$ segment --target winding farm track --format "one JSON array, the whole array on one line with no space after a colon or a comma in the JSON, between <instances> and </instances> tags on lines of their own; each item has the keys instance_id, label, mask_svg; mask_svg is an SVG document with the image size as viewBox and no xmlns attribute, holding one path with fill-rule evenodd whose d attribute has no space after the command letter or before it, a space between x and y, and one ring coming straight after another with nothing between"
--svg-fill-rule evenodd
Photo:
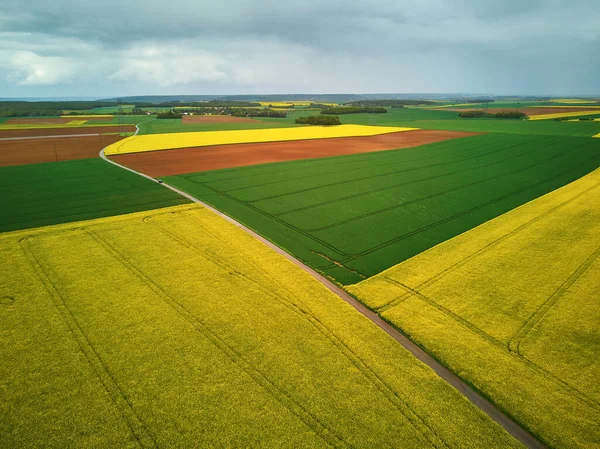
<instances>
[{"instance_id":1,"label":"winding farm track","mask_svg":"<svg viewBox=\"0 0 600 449\"><path fill-rule=\"evenodd\" d=\"M178 189L155 178L120 164L106 157L104 149L100 151L100 156L104 161L160 184L167 188L213 212L257 239L287 259L306 272L346 302L393 338L406 349L412 353L415 357L428 366L442 379L452 386L473 404L486 414L516 439L529 448L543 449L547 447L534 436L512 419L476 390L451 371L394 327L335 284L276 245L232 218L198 199ZM136 125L136 135L139 130Z\"/></svg>"}]
</instances>

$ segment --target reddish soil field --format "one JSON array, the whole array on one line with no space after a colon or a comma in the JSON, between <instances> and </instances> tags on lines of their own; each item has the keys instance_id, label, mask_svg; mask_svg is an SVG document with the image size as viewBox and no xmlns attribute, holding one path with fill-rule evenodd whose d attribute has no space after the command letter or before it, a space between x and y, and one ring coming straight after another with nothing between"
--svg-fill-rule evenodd
<instances>
[{"instance_id":1,"label":"reddish soil field","mask_svg":"<svg viewBox=\"0 0 600 449\"><path fill-rule=\"evenodd\" d=\"M11 124L46 124L50 125L55 124L64 124L76 120L86 120L103 121L112 120L112 117L98 117L90 118L86 117L82 118L77 116L73 116L68 118L11 118L4 123Z\"/></svg>"},{"instance_id":2,"label":"reddish soil field","mask_svg":"<svg viewBox=\"0 0 600 449\"><path fill-rule=\"evenodd\" d=\"M344 155L405 148L452 139L475 135L478 133L431 130L416 130L364 137L350 137L296 141L210 146L110 156L114 161L155 177L172 175L275 162Z\"/></svg>"},{"instance_id":3,"label":"reddish soil field","mask_svg":"<svg viewBox=\"0 0 600 449\"><path fill-rule=\"evenodd\" d=\"M223 115L211 115L213 116L205 115L195 115L189 116L182 116L182 123L185 124L212 123L222 123L245 122L256 122L258 121L251 118L243 117L235 117Z\"/></svg>"},{"instance_id":4,"label":"reddish soil field","mask_svg":"<svg viewBox=\"0 0 600 449\"><path fill-rule=\"evenodd\" d=\"M49 136L74 135L85 134L96 134L119 133L121 130L118 125L117 126L87 127L52 128L27 129L5 130L0 130L0 139L7 138L26 137ZM126 125L122 127L123 132L135 132L135 126L131 125Z\"/></svg>"},{"instance_id":5,"label":"reddish soil field","mask_svg":"<svg viewBox=\"0 0 600 449\"><path fill-rule=\"evenodd\" d=\"M528 108L490 108L486 110L482 108L436 108L436 110L442 110L459 112L476 111L484 111L489 113L508 112L522 112L530 116L533 115L538 115L559 113L587 111L600 113L600 108L592 109L594 108L558 108L530 107Z\"/></svg>"},{"instance_id":6,"label":"reddish soil field","mask_svg":"<svg viewBox=\"0 0 600 449\"><path fill-rule=\"evenodd\" d=\"M10 140L0 141L0 167L35 163L48 162L62 161L98 157L100 150L110 144L123 138L116 135L98 135L96 136L84 136L80 137L36 139Z\"/></svg>"}]
</instances>

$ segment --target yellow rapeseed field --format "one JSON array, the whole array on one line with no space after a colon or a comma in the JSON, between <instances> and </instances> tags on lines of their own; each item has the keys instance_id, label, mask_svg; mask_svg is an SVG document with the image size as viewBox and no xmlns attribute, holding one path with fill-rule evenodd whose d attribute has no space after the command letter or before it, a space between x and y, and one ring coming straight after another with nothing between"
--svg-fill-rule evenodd
<instances>
[{"instance_id":1,"label":"yellow rapeseed field","mask_svg":"<svg viewBox=\"0 0 600 449\"><path fill-rule=\"evenodd\" d=\"M568 104L584 104L588 103L593 102L592 100L576 99L554 99L549 101L555 103Z\"/></svg>"},{"instance_id":2,"label":"yellow rapeseed field","mask_svg":"<svg viewBox=\"0 0 600 449\"><path fill-rule=\"evenodd\" d=\"M182 148L230 144L319 139L356 136L369 136L395 132L415 130L416 128L356 125L339 125L337 126L313 126L286 128L278 128L220 131L192 132L132 136L108 147L105 152L109 155Z\"/></svg>"},{"instance_id":3,"label":"yellow rapeseed field","mask_svg":"<svg viewBox=\"0 0 600 449\"><path fill-rule=\"evenodd\" d=\"M521 447L497 425L385 333L300 268L245 232L204 208L189 205L64 225L0 234L0 254L7 263L0 264L0 445L4 447L355 447L360 448L393 447L413 448L476 447L513 448Z\"/></svg>"},{"instance_id":4,"label":"yellow rapeseed field","mask_svg":"<svg viewBox=\"0 0 600 449\"><path fill-rule=\"evenodd\" d=\"M600 114L600 109L592 109L587 111L569 112L556 113L552 114L545 114L533 115L529 116L529 120L547 120L557 118L584 116L596 114Z\"/></svg>"},{"instance_id":5,"label":"yellow rapeseed field","mask_svg":"<svg viewBox=\"0 0 600 449\"><path fill-rule=\"evenodd\" d=\"M494 401L547 443L549 447L597 447L600 441L600 303L597 296L600 291L600 168L589 175L488 222L347 289Z\"/></svg>"},{"instance_id":6,"label":"yellow rapeseed field","mask_svg":"<svg viewBox=\"0 0 600 449\"><path fill-rule=\"evenodd\" d=\"M68 122L67 121L66 125L82 125L88 122L86 121L88 120L72 120Z\"/></svg>"}]
</instances>

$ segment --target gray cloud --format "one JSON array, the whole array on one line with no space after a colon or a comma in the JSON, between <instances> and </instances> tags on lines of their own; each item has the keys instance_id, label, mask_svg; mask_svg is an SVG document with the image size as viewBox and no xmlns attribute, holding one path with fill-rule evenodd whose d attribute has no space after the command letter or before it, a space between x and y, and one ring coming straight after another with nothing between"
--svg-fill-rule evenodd
<instances>
[{"instance_id":1,"label":"gray cloud","mask_svg":"<svg viewBox=\"0 0 600 449\"><path fill-rule=\"evenodd\" d=\"M600 4L595 0L564 1L554 0L505 0L501 2L484 2L480 0L360 0L352 2L307 0L288 4L279 0L225 0L217 1L165 0L84 2L71 0L29 1L0 0L0 96L47 95L111 95L169 93L388 92L478 92L528 94L599 94L600 90L596 75L600 66Z\"/></svg>"}]
</instances>

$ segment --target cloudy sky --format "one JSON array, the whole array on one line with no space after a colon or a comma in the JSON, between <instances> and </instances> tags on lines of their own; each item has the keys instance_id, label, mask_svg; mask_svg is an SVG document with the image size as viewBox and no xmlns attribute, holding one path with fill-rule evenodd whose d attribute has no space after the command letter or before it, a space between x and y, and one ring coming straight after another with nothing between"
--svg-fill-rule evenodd
<instances>
[{"instance_id":1,"label":"cloudy sky","mask_svg":"<svg viewBox=\"0 0 600 449\"><path fill-rule=\"evenodd\" d=\"M600 0L247 0L0 0L0 97L47 96L76 96L97 97L156 94L321 93L420 93L424 92L559 95L600 95Z\"/></svg>"}]
</instances>

